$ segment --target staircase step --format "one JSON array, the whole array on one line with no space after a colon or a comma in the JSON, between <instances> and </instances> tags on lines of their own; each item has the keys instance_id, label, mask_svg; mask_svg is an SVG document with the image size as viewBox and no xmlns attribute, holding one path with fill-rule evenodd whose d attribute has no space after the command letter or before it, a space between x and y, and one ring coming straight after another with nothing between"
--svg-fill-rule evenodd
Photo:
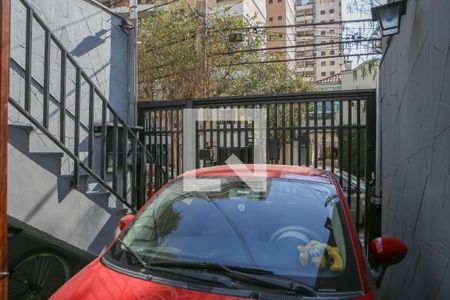
<instances>
[{"instance_id":1,"label":"staircase step","mask_svg":"<svg viewBox=\"0 0 450 300\"><path fill-rule=\"evenodd\" d=\"M62 152L30 152L29 154L33 156L48 157L52 157L59 158L61 159L64 155L64 153Z\"/></svg>"},{"instance_id":2,"label":"staircase step","mask_svg":"<svg viewBox=\"0 0 450 300\"><path fill-rule=\"evenodd\" d=\"M8 127L14 128L21 129L27 132L27 133L31 133L34 129L34 127L30 125L20 124L8 124Z\"/></svg>"},{"instance_id":3,"label":"staircase step","mask_svg":"<svg viewBox=\"0 0 450 300\"><path fill-rule=\"evenodd\" d=\"M68 179L70 180L74 178L75 175L73 174L64 174L60 175L61 178ZM79 174L80 179L87 179L91 176L88 174Z\"/></svg>"},{"instance_id":4,"label":"staircase step","mask_svg":"<svg viewBox=\"0 0 450 300\"><path fill-rule=\"evenodd\" d=\"M104 196L108 197L112 194L111 193L107 191L90 191L86 192L86 194L88 197L106 197Z\"/></svg>"}]
</instances>

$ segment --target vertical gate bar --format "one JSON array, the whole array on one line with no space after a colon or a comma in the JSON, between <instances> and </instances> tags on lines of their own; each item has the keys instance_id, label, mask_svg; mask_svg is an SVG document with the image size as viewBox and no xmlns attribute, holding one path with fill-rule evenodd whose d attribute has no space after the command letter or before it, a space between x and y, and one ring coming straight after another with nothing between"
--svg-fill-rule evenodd
<instances>
[{"instance_id":1,"label":"vertical gate bar","mask_svg":"<svg viewBox=\"0 0 450 300\"><path fill-rule=\"evenodd\" d=\"M179 110L175 108L174 113L174 160L174 168L176 169L175 176L179 175L179 155L178 157L179 149ZM176 127L175 125L176 123Z\"/></svg>"},{"instance_id":2,"label":"vertical gate bar","mask_svg":"<svg viewBox=\"0 0 450 300\"><path fill-rule=\"evenodd\" d=\"M156 139L156 123L157 113L155 110L151 110L150 113L150 134L149 145L150 149L149 150L152 155L152 163L151 168L153 176L152 187L152 192L153 190L157 191L156 187L157 183L157 169L156 164L157 166L156 144L157 146Z\"/></svg>"},{"instance_id":3,"label":"vertical gate bar","mask_svg":"<svg viewBox=\"0 0 450 300\"><path fill-rule=\"evenodd\" d=\"M165 129L164 127L165 133L165 153L164 157L165 167L165 179L164 183L167 183L168 181L169 174L168 167L168 146L167 148L168 142L168 133L169 135L168 128L168 117L169 119L168 113L168 109L165 109Z\"/></svg>"},{"instance_id":4,"label":"vertical gate bar","mask_svg":"<svg viewBox=\"0 0 450 300\"><path fill-rule=\"evenodd\" d=\"M350 99L348 102L348 142L348 165L347 176L348 188L347 192L348 202L350 209L352 206L351 195L351 191L352 161L352 102Z\"/></svg>"},{"instance_id":5,"label":"vertical gate bar","mask_svg":"<svg viewBox=\"0 0 450 300\"><path fill-rule=\"evenodd\" d=\"M146 183L147 179L147 171L146 164L145 147L144 149L142 145L138 148L140 149L139 154L140 152L139 177L140 180L139 185L139 191L140 195L139 196L139 201L137 207L139 209L144 205L146 201L147 187Z\"/></svg>"},{"instance_id":6,"label":"vertical gate bar","mask_svg":"<svg viewBox=\"0 0 450 300\"><path fill-rule=\"evenodd\" d=\"M132 140L132 161L131 182L131 187L132 195L131 204L135 207L138 205L139 201L137 191L137 143L137 139L133 137Z\"/></svg>"},{"instance_id":7,"label":"vertical gate bar","mask_svg":"<svg viewBox=\"0 0 450 300\"><path fill-rule=\"evenodd\" d=\"M343 118L343 102L341 99L339 102L339 108L340 106L339 113L340 117L339 136L339 181L342 188L343 186L343 153L344 149L343 130L343 125L344 127Z\"/></svg>"},{"instance_id":8,"label":"vertical gate bar","mask_svg":"<svg viewBox=\"0 0 450 300\"><path fill-rule=\"evenodd\" d=\"M92 84L89 84L89 110L88 141L88 166L91 170L93 167L93 153L94 124L94 88Z\"/></svg>"},{"instance_id":9,"label":"vertical gate bar","mask_svg":"<svg viewBox=\"0 0 450 300\"><path fill-rule=\"evenodd\" d=\"M221 124L219 120L220 119L219 117L220 113L219 109L216 109L216 117L217 115L216 122L216 129L217 147L217 154L216 160L217 164L219 164L221 160L220 150L221 146L221 137L220 139L221 133L221 129L220 131Z\"/></svg>"},{"instance_id":10,"label":"vertical gate bar","mask_svg":"<svg viewBox=\"0 0 450 300\"><path fill-rule=\"evenodd\" d=\"M227 151L228 142L227 135L228 123L227 121L223 121L224 126L223 130L224 144L224 148L227 153ZM225 113L226 116L226 109L228 108L224 107Z\"/></svg>"},{"instance_id":11,"label":"vertical gate bar","mask_svg":"<svg viewBox=\"0 0 450 300\"><path fill-rule=\"evenodd\" d=\"M118 168L117 169L118 161L118 119L117 115L114 115L113 122L113 139L112 144L113 142L112 172L112 186L114 191L118 193L118 180L117 176Z\"/></svg>"},{"instance_id":12,"label":"vertical gate bar","mask_svg":"<svg viewBox=\"0 0 450 300\"><path fill-rule=\"evenodd\" d=\"M266 115L267 119L266 124L266 154L267 152L266 159L266 163L270 163L270 155L271 157L270 151L269 142L271 138L270 133L270 128L271 124L270 119L270 110L271 106L272 105L268 104L266 106ZM255 145L254 146L255 148Z\"/></svg>"},{"instance_id":13,"label":"vertical gate bar","mask_svg":"<svg viewBox=\"0 0 450 300\"><path fill-rule=\"evenodd\" d=\"M107 106L106 101L102 100L102 119L101 144L101 156L100 169L101 167L100 174L102 179L106 179L106 161L107 151L106 147L107 129Z\"/></svg>"},{"instance_id":14,"label":"vertical gate bar","mask_svg":"<svg viewBox=\"0 0 450 300\"><path fill-rule=\"evenodd\" d=\"M376 161L376 93L374 90L366 99L367 106L365 110L366 114L366 167L366 220L365 243L367 248L369 242L373 239L381 235L381 203L373 203L370 198L371 195L370 188L372 184L373 175L375 175L376 167L375 159Z\"/></svg>"},{"instance_id":15,"label":"vertical gate bar","mask_svg":"<svg viewBox=\"0 0 450 300\"><path fill-rule=\"evenodd\" d=\"M302 145L301 145L302 127L302 110L303 104L301 103L297 103L298 124L297 129L298 127L298 164L299 166L302 165L301 158L302 158L301 151Z\"/></svg>"},{"instance_id":16,"label":"vertical gate bar","mask_svg":"<svg viewBox=\"0 0 450 300\"><path fill-rule=\"evenodd\" d=\"M51 34L49 30L45 29L45 39L44 62L44 82L43 105L43 125L47 130L49 127L49 105L50 91L49 93L50 88L49 84L50 78L50 58L51 38Z\"/></svg>"},{"instance_id":17,"label":"vertical gate bar","mask_svg":"<svg viewBox=\"0 0 450 300\"><path fill-rule=\"evenodd\" d=\"M246 105L244 106L245 112L245 119L244 124L245 128L244 137L244 141L245 147L249 148L249 128L248 114L248 106ZM268 135L266 138L268 139Z\"/></svg>"},{"instance_id":18,"label":"vertical gate bar","mask_svg":"<svg viewBox=\"0 0 450 300\"><path fill-rule=\"evenodd\" d=\"M334 108L335 102L333 101L331 101L331 151L330 155L331 159L331 170L334 174L334 160L335 160L334 156L335 150L334 152L335 146L335 123L335 115Z\"/></svg>"},{"instance_id":19,"label":"vertical gate bar","mask_svg":"<svg viewBox=\"0 0 450 300\"><path fill-rule=\"evenodd\" d=\"M160 171L157 166L158 166L158 138L157 125L158 111L159 111L157 108L152 111L153 118L152 116L152 133L151 148L151 152L153 156L153 160L154 180L155 191L159 190L158 189L157 187L158 185L158 176Z\"/></svg>"},{"instance_id":20,"label":"vertical gate bar","mask_svg":"<svg viewBox=\"0 0 450 300\"><path fill-rule=\"evenodd\" d=\"M74 141L74 154L76 158L74 162L74 175L73 186L78 188L79 184L79 178L80 164L79 166L80 158L79 152L80 138L80 119L81 85L81 71L78 67L76 70L75 94L75 108Z\"/></svg>"},{"instance_id":21,"label":"vertical gate bar","mask_svg":"<svg viewBox=\"0 0 450 300\"><path fill-rule=\"evenodd\" d=\"M206 142L207 136L207 122L204 117L202 123L203 131L203 149L207 149L207 140ZM205 117L205 110L202 110L203 117L204 115ZM205 166L205 162L204 160L202 165L203 167Z\"/></svg>"},{"instance_id":22,"label":"vertical gate bar","mask_svg":"<svg viewBox=\"0 0 450 300\"><path fill-rule=\"evenodd\" d=\"M326 126L326 101L323 101L322 104L322 169L326 169Z\"/></svg>"},{"instance_id":23,"label":"vertical gate bar","mask_svg":"<svg viewBox=\"0 0 450 300\"><path fill-rule=\"evenodd\" d=\"M274 104L274 142L277 149L276 150L276 154L278 154L276 159L276 163L279 163L280 156L279 153L278 132L278 104Z\"/></svg>"},{"instance_id":24,"label":"vertical gate bar","mask_svg":"<svg viewBox=\"0 0 450 300\"><path fill-rule=\"evenodd\" d=\"M173 179L175 174L174 175L175 165L174 166L175 158L175 140L176 142L175 133L175 125L174 127L175 121L175 117L174 119L176 109L172 109L171 112L171 179Z\"/></svg>"},{"instance_id":25,"label":"vertical gate bar","mask_svg":"<svg viewBox=\"0 0 450 300\"><path fill-rule=\"evenodd\" d=\"M356 193L357 191L356 198L356 228L359 229L360 219L361 218L360 211L360 172L361 174L360 165L360 161L361 157L360 153L361 149L360 128L361 109L360 100L357 100L357 117L356 115L357 121L356 119L357 125L356 132L357 136L356 147L356 174L357 180L356 185L357 183Z\"/></svg>"},{"instance_id":26,"label":"vertical gate bar","mask_svg":"<svg viewBox=\"0 0 450 300\"><path fill-rule=\"evenodd\" d=\"M25 103L24 107L27 112L31 113L31 92L32 70L32 42L33 36L32 38L33 26L33 11L29 8L27 8L26 25L26 41L25 74Z\"/></svg>"},{"instance_id":27,"label":"vertical gate bar","mask_svg":"<svg viewBox=\"0 0 450 300\"><path fill-rule=\"evenodd\" d=\"M213 131L213 114L211 114L210 127L209 131L210 135L210 144L209 148L211 149L210 151L212 156L214 144ZM211 166L212 164L213 166L212 158L211 156Z\"/></svg>"},{"instance_id":28,"label":"vertical gate bar","mask_svg":"<svg viewBox=\"0 0 450 300\"><path fill-rule=\"evenodd\" d=\"M282 136L283 134L282 141L282 147L283 151L282 156L282 163L285 164L286 164L286 105L284 102L282 105Z\"/></svg>"},{"instance_id":29,"label":"vertical gate bar","mask_svg":"<svg viewBox=\"0 0 450 300\"><path fill-rule=\"evenodd\" d=\"M65 145L65 121L66 99L66 54L65 50L61 49L61 61L60 88L60 117L59 121L60 131L60 142Z\"/></svg>"},{"instance_id":30,"label":"vertical gate bar","mask_svg":"<svg viewBox=\"0 0 450 300\"><path fill-rule=\"evenodd\" d=\"M163 159L162 155L163 149L162 143L163 145L163 132L162 128L163 124L163 116L162 118L163 113L163 109L159 109L161 110L158 110L159 114L159 151L158 164L156 167L157 169L158 167L159 166L162 170L163 166ZM160 169L157 173L159 174L158 177L158 190L163 184L163 178L164 174L163 174Z\"/></svg>"},{"instance_id":31,"label":"vertical gate bar","mask_svg":"<svg viewBox=\"0 0 450 300\"><path fill-rule=\"evenodd\" d=\"M181 174L183 170L183 162L182 151L180 151L180 140L182 140L184 139L183 132L183 122L181 122L181 121L183 117L183 110L182 108L178 110L177 111L177 122L178 120L177 127L178 131L177 144L177 149L178 153L177 155L178 159L177 164L178 164L177 175Z\"/></svg>"},{"instance_id":32,"label":"vertical gate bar","mask_svg":"<svg viewBox=\"0 0 450 300\"><path fill-rule=\"evenodd\" d=\"M306 107L306 112L305 110L306 118L306 159L306 166L309 167L310 165L311 160L310 157L310 134L310 103L308 102L307 101L305 105Z\"/></svg>"},{"instance_id":33,"label":"vertical gate bar","mask_svg":"<svg viewBox=\"0 0 450 300\"><path fill-rule=\"evenodd\" d=\"M240 115L239 113L239 117L237 121L237 146L239 150L241 147L241 120ZM238 110L238 112L241 112L241 106L237 106ZM247 163L247 161L244 162Z\"/></svg>"},{"instance_id":34,"label":"vertical gate bar","mask_svg":"<svg viewBox=\"0 0 450 300\"><path fill-rule=\"evenodd\" d=\"M199 138L200 134L199 129L199 120L198 122L196 118L195 120L195 149L194 149L196 156L196 168L198 168L200 167L199 160Z\"/></svg>"},{"instance_id":35,"label":"vertical gate bar","mask_svg":"<svg viewBox=\"0 0 450 300\"><path fill-rule=\"evenodd\" d=\"M318 112L317 101L315 101L314 104L314 168L317 168L318 166Z\"/></svg>"},{"instance_id":36,"label":"vertical gate bar","mask_svg":"<svg viewBox=\"0 0 450 300\"><path fill-rule=\"evenodd\" d=\"M234 136L235 132L234 123L235 121L233 120L231 121L230 122L230 146L233 152L234 144ZM234 115L233 107L231 106L230 107L229 106L230 112L231 110Z\"/></svg>"},{"instance_id":37,"label":"vertical gate bar","mask_svg":"<svg viewBox=\"0 0 450 300\"><path fill-rule=\"evenodd\" d=\"M294 124L294 114L293 103L290 103L290 136L289 140L290 144L290 152L289 165L294 165Z\"/></svg>"},{"instance_id":38,"label":"vertical gate bar","mask_svg":"<svg viewBox=\"0 0 450 300\"><path fill-rule=\"evenodd\" d=\"M128 200L128 148L128 128L124 126L122 130L123 130L122 141L122 197L126 200Z\"/></svg>"}]
</instances>

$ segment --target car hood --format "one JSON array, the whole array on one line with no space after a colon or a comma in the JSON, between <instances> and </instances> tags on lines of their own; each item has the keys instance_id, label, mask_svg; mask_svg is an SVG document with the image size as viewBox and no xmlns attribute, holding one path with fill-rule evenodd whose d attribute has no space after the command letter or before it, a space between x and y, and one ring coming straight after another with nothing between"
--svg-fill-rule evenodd
<instances>
[{"instance_id":1,"label":"car hood","mask_svg":"<svg viewBox=\"0 0 450 300\"><path fill-rule=\"evenodd\" d=\"M242 298L207 293L168 286L137 278L117 272L106 267L101 262L97 258L72 278L55 293L50 299L53 300L73 300L77 299L94 300L115 299L138 300L173 300L177 299L192 300L202 299L213 300L237 300Z\"/></svg>"}]
</instances>

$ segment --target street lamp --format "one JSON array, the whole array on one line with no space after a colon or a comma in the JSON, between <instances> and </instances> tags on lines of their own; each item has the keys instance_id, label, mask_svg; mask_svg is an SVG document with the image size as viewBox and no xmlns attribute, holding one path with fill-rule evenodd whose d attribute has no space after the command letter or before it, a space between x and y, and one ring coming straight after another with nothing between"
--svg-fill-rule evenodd
<instances>
[{"instance_id":1,"label":"street lamp","mask_svg":"<svg viewBox=\"0 0 450 300\"><path fill-rule=\"evenodd\" d=\"M378 21L382 32L382 37L398 34L400 30L401 18L406 12L406 1L399 1L391 3L384 5L371 8L372 16L372 21Z\"/></svg>"}]
</instances>

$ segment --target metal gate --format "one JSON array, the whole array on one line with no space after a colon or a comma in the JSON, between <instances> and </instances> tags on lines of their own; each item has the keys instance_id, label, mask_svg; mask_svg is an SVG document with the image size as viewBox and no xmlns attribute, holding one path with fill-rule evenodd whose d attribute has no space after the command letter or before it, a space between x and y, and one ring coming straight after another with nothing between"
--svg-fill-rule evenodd
<instances>
[{"instance_id":1,"label":"metal gate","mask_svg":"<svg viewBox=\"0 0 450 300\"><path fill-rule=\"evenodd\" d=\"M243 97L236 97L139 102L139 123L144 129L142 141L165 172L163 173L154 168L150 167L149 173L156 190L165 183L183 172L183 109L188 108L242 109L257 108L266 110L267 163L274 164L299 165L331 170L337 176L346 196L354 221L362 236L367 241L380 234L380 207L370 201L375 169L375 90L370 90L346 91ZM253 163L254 123L250 121L207 121L196 122L195 129L196 167L202 167L222 164L232 153L246 163Z\"/></svg>"}]
</instances>

